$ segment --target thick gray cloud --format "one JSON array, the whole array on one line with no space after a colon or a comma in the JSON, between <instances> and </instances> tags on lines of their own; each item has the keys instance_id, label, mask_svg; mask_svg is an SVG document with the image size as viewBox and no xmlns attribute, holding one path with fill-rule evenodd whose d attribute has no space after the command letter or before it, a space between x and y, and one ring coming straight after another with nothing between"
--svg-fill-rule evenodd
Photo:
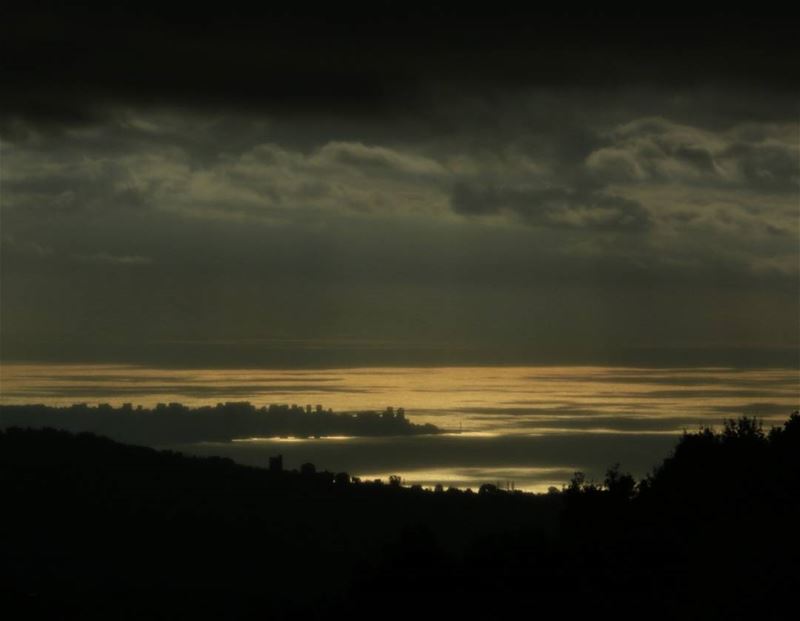
<instances>
[{"instance_id":1,"label":"thick gray cloud","mask_svg":"<svg viewBox=\"0 0 800 621\"><path fill-rule=\"evenodd\" d=\"M541 189L486 186L477 188L462 184L456 186L452 198L452 207L455 212L465 215L483 216L512 213L528 224L556 228L560 227L605 230L641 230L650 227L650 213L636 201L612 195L574 191L563 188L549 188Z\"/></svg>"},{"instance_id":2,"label":"thick gray cloud","mask_svg":"<svg viewBox=\"0 0 800 621\"><path fill-rule=\"evenodd\" d=\"M441 81L433 69L415 82L413 102L403 96L406 77L390 87L378 80L397 101L370 114L345 98L305 98L295 111L264 91L249 100L221 87L218 105L145 82L153 101L142 101L120 87L105 98L68 97L84 114L54 117L13 106L2 118L2 358L134 360L172 364L342 364L400 362L519 362L635 359L640 362L691 361L796 363L799 332L798 126L795 88L770 78L761 92L719 70L702 87L680 78L657 87L633 70L595 83L573 76L566 84L545 77L493 76L481 65L473 82L462 73ZM105 92L107 85L90 75L91 87ZM431 62L456 65L439 55Z\"/></svg>"}]
</instances>

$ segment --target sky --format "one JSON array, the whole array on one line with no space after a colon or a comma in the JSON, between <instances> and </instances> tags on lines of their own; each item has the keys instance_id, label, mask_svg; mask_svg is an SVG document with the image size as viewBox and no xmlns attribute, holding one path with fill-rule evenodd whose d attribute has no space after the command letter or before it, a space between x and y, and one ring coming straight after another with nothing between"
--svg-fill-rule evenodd
<instances>
[{"instance_id":1,"label":"sky","mask_svg":"<svg viewBox=\"0 0 800 621\"><path fill-rule=\"evenodd\" d=\"M110 7L33 2L2 8L0 134L0 362L130 363L167 366L272 367L435 364L585 364L797 366L800 343L800 89L796 21L776 13L768 19L742 12L634 14L526 9L507 3L338 3L324 10L301 3L246 12L233 5L173 13L146 3L117 3Z\"/></svg>"}]
</instances>

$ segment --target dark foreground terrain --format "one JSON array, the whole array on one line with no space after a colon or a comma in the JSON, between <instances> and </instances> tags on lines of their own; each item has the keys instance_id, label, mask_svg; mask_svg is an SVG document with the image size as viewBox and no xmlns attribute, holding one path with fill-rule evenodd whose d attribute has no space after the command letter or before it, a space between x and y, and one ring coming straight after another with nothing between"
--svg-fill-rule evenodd
<instances>
[{"instance_id":1,"label":"dark foreground terrain","mask_svg":"<svg viewBox=\"0 0 800 621\"><path fill-rule=\"evenodd\" d=\"M299 472L255 469L217 458L199 458L120 444L102 437L54 430L10 428L0 433L0 481L3 503L0 521L0 599L5 618L85 619L382 618L494 618L781 619L796 618L800 576L800 415L795 412L783 426L766 432L752 419L730 420L719 434L708 430L684 435L673 452L651 476L638 483L612 467L603 483L586 483L578 473L559 493L535 495L501 491L486 485L477 493L407 489L398 484L352 481L346 474L318 473L308 464Z\"/></svg>"}]
</instances>

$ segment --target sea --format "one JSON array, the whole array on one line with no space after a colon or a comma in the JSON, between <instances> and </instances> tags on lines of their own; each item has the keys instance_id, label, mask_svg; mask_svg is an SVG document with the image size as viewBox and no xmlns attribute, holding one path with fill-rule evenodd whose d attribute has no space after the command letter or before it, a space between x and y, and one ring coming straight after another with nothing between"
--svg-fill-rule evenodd
<instances>
[{"instance_id":1,"label":"sea","mask_svg":"<svg viewBox=\"0 0 800 621\"><path fill-rule=\"evenodd\" d=\"M64 406L75 403L152 406L158 403L180 402L192 406L246 400L258 406L273 404L321 405L339 412L403 408L411 422L436 424L443 434L391 437L265 438L238 438L230 442L185 443L161 447L192 454L225 456L245 464L266 465L270 456L282 454L286 468L295 468L308 461L331 472L345 472L368 480L399 476L406 485L474 488L489 482L504 488L542 492L565 485L577 471L591 480L600 481L613 465L641 479L669 455L680 435L706 426L720 428L725 420L745 415L758 418L766 428L782 424L800 405L800 374L797 369L708 367L656 368L573 366L359 368L302 370L250 369L181 369L118 365L54 364L5 364L0 367L0 404L39 403Z\"/></svg>"}]
</instances>

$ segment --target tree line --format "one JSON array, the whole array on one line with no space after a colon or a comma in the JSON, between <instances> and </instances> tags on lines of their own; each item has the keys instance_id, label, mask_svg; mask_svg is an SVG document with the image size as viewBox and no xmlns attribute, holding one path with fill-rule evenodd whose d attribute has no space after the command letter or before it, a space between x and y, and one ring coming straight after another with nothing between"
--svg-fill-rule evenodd
<instances>
[{"instance_id":1,"label":"tree line","mask_svg":"<svg viewBox=\"0 0 800 621\"><path fill-rule=\"evenodd\" d=\"M728 420L720 430L704 429L682 435L670 456L639 482L614 465L602 481L590 481L580 474L544 495L485 486L477 493L458 490L407 488L396 482L361 481L343 473L320 472L309 463L296 470L248 468L223 458L203 458L121 444L92 434L75 434L53 429L7 429L0 433L0 481L5 507L0 514L0 590L7 609L24 608L28 618L381 618L438 617L497 619L556 615L561 618L670 619L783 619L793 609L800 584L800 537L800 414L794 412L783 425L766 431L755 418Z\"/></svg>"}]
</instances>

